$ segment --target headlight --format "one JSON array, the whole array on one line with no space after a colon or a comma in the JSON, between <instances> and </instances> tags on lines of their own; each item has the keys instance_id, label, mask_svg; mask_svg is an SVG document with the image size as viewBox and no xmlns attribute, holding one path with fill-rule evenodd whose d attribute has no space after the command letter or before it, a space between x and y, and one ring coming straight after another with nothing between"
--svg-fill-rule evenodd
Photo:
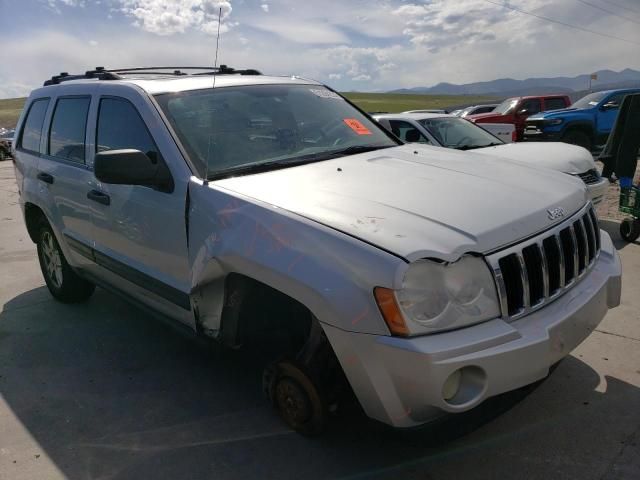
<instances>
[{"instance_id":1,"label":"headlight","mask_svg":"<svg viewBox=\"0 0 640 480\"><path fill-rule=\"evenodd\" d=\"M474 324L500 316L500 308L494 281L488 266L480 257L465 256L457 262L448 264L425 260L417 261L410 265L404 277L401 290L395 291L398 305L410 331L414 333L427 333L458 328Z\"/></svg>"},{"instance_id":2,"label":"headlight","mask_svg":"<svg viewBox=\"0 0 640 480\"><path fill-rule=\"evenodd\" d=\"M550 120L545 120L544 123L547 126L556 126L562 124L564 120L562 119L548 119Z\"/></svg>"}]
</instances>

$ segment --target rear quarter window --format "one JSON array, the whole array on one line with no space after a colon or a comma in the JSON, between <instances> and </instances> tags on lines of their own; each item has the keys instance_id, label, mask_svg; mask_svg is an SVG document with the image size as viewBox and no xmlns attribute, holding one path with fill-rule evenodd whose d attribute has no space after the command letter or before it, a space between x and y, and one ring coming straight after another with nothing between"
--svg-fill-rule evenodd
<instances>
[{"instance_id":1,"label":"rear quarter window","mask_svg":"<svg viewBox=\"0 0 640 480\"><path fill-rule=\"evenodd\" d=\"M45 116L49 103L48 98L34 100L29 107L27 115L20 137L18 144L18 148L33 153L40 153L40 145Z\"/></svg>"}]
</instances>

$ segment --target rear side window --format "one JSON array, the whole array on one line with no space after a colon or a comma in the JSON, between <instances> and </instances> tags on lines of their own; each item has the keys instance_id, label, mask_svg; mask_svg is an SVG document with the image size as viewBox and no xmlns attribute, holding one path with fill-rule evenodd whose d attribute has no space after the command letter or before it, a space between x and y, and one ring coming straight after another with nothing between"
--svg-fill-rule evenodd
<instances>
[{"instance_id":1,"label":"rear side window","mask_svg":"<svg viewBox=\"0 0 640 480\"><path fill-rule=\"evenodd\" d=\"M128 100L113 98L103 98L100 102L97 129L96 148L98 152L107 150L128 149L134 149L139 150L148 155L152 153L158 154L157 148L144 122L135 107Z\"/></svg>"},{"instance_id":2,"label":"rear side window","mask_svg":"<svg viewBox=\"0 0 640 480\"><path fill-rule=\"evenodd\" d=\"M567 106L564 99L560 98L547 98L544 100L545 106L545 111L562 109L566 107Z\"/></svg>"},{"instance_id":3,"label":"rear side window","mask_svg":"<svg viewBox=\"0 0 640 480\"><path fill-rule=\"evenodd\" d=\"M85 137L87 118L90 102L90 97L68 97L66 98L60 98L57 102L52 121L49 137L49 146L48 153L53 156L78 163L84 163L85 159Z\"/></svg>"},{"instance_id":4,"label":"rear side window","mask_svg":"<svg viewBox=\"0 0 640 480\"><path fill-rule=\"evenodd\" d=\"M36 153L40 153L40 145L45 115L49 104L49 99L39 99L32 102L28 112L22 132L21 140L19 146L24 150Z\"/></svg>"}]
</instances>

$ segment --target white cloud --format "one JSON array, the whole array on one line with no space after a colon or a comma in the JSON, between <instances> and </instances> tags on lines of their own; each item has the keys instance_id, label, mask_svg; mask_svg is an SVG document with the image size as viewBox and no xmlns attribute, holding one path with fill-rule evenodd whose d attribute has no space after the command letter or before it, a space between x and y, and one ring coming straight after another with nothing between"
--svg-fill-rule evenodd
<instances>
[{"instance_id":1,"label":"white cloud","mask_svg":"<svg viewBox=\"0 0 640 480\"><path fill-rule=\"evenodd\" d=\"M269 5L265 3L261 4L261 7L264 12L267 13L269 12Z\"/></svg>"},{"instance_id":2,"label":"white cloud","mask_svg":"<svg viewBox=\"0 0 640 480\"><path fill-rule=\"evenodd\" d=\"M337 28L323 21L309 19L292 21L284 17L270 17L253 18L243 21L243 25L248 25L256 29L271 33L291 42L311 44L337 44L349 42L349 37Z\"/></svg>"},{"instance_id":3,"label":"white cloud","mask_svg":"<svg viewBox=\"0 0 640 480\"><path fill-rule=\"evenodd\" d=\"M159 64L213 64L214 41L202 37L215 31L217 24L217 5L225 4L223 30L228 30L221 39L219 63L238 67L256 68L270 74L295 74L324 81L341 90L386 90L404 87L427 86L441 82L462 83L508 77L575 75L604 68L619 70L626 68L640 69L637 46L561 27L478 0L433 0L429 2L392 0L328 0L309 2L294 0L262 0L258 2L199 0L108 0L99 10L93 1L69 15L66 9L82 4L80 0L50 0L66 14L50 16L49 0L40 0L44 8L30 16L28 24L9 24L2 47L11 69L1 74L0 97L22 95L59 71L82 72L95 66L120 67ZM633 40L639 40L636 24L611 17L576 2L551 3L547 0L510 0L511 4L547 16ZM72 27L85 14L88 36ZM257 8L264 3L270 6L268 15ZM20 1L10 7L18 10ZM106 23L107 14L114 18Z\"/></svg>"},{"instance_id":4,"label":"white cloud","mask_svg":"<svg viewBox=\"0 0 640 480\"><path fill-rule=\"evenodd\" d=\"M221 12L222 22L221 31L227 31L232 24L223 22L232 12L231 2L223 0L118 0L121 4L120 11L134 19L134 25L139 27L146 31L160 35L169 35L177 33L184 33L190 29L199 30L208 34L215 34L218 26L218 18Z\"/></svg>"}]
</instances>

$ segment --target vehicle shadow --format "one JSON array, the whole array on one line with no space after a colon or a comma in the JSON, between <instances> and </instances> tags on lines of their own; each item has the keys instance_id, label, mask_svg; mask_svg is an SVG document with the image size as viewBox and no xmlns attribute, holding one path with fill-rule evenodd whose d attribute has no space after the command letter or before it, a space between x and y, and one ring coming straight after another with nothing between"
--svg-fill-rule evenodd
<instances>
[{"instance_id":1,"label":"vehicle shadow","mask_svg":"<svg viewBox=\"0 0 640 480\"><path fill-rule=\"evenodd\" d=\"M99 288L87 304L70 306L47 300L31 305L29 299L42 298L44 286L11 299L0 314L0 394L14 415L68 479L106 478L119 479L189 479L374 477L379 478L431 478L443 469L455 478L483 478L478 466L484 459L504 457L502 477L512 478L515 457L544 437L552 450L574 441L561 434L585 421L579 416L591 403L604 415L624 415L624 405L640 405L640 389L616 379L608 377L606 393L595 391L601 379L593 369L575 357L568 357L542 385L500 397L475 411L417 431L399 434L366 418L356 407L340 414L323 437L307 439L287 430L261 395L261 363L245 352L209 350ZM14 478L25 465L10 462L7 478Z\"/></svg>"}]
</instances>

